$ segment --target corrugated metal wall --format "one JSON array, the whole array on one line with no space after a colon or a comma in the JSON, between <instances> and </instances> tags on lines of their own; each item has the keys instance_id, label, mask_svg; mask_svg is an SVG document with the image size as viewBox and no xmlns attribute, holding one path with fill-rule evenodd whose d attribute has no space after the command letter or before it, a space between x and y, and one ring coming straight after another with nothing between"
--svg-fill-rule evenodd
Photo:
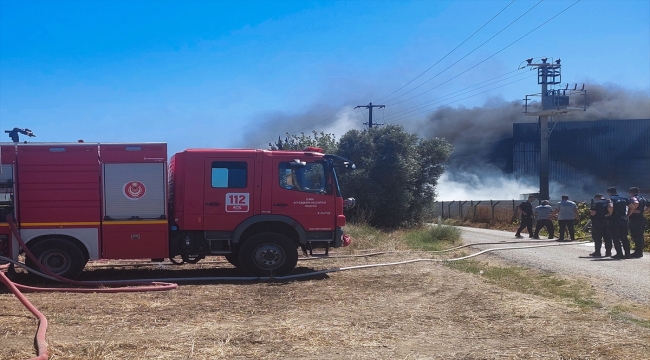
<instances>
[{"instance_id":1,"label":"corrugated metal wall","mask_svg":"<svg viewBox=\"0 0 650 360\"><path fill-rule=\"evenodd\" d=\"M549 123L549 128L553 128L549 140L550 180L564 184L578 185L588 192L602 192L606 186L614 186L626 190L631 186L639 186L646 194L650 192L650 119L625 120L573 121ZM539 177L539 123L514 123L513 128L513 172L517 178L532 177Z\"/></svg>"}]
</instances>

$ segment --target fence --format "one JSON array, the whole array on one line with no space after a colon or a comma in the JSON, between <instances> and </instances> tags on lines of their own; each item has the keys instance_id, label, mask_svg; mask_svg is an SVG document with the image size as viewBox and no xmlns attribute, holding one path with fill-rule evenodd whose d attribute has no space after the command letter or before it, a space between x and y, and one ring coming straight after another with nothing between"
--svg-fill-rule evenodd
<instances>
[{"instance_id":1,"label":"fence","mask_svg":"<svg viewBox=\"0 0 650 360\"><path fill-rule=\"evenodd\" d=\"M483 222L488 223L498 221L502 221L511 222L515 220L517 215L517 207L521 202L521 200L455 200L451 201L438 201L434 202L434 216L444 218L442 219L457 218L479 222Z\"/></svg>"},{"instance_id":2,"label":"fence","mask_svg":"<svg viewBox=\"0 0 650 360\"><path fill-rule=\"evenodd\" d=\"M477 222L487 223L498 222L514 222L517 218L517 207L524 200L455 200L451 201L438 201L434 202L434 218L440 217L444 219L455 218ZM533 204L533 208L539 204L537 200ZM586 202L593 206L593 200ZM580 201L572 200L577 203ZM555 202L550 205L554 206Z\"/></svg>"}]
</instances>

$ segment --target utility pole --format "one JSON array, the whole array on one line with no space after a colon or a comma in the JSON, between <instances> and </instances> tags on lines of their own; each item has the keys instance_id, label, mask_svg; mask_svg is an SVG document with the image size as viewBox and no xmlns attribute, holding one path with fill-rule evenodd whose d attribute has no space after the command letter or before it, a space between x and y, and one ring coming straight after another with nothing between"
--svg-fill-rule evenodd
<instances>
[{"instance_id":1,"label":"utility pole","mask_svg":"<svg viewBox=\"0 0 650 360\"><path fill-rule=\"evenodd\" d=\"M547 85L555 85L561 83L561 67L559 58L553 62L548 63L548 58L540 58L541 62L533 63L533 58L526 59L527 67L537 68L538 72L538 84L541 85L541 94L526 95L525 102L525 115L532 116L538 116L539 121L540 139L540 161L539 166L540 184L539 199L544 200L550 199L549 181L550 175L549 146L549 139L551 132L548 127L548 117L561 114L565 114L571 111L580 110L586 111L586 92L583 85L581 90L577 90L577 83L573 90L568 90L568 85L563 89L557 90L553 89L549 90ZM584 96L584 105L582 109L569 109L569 99L571 94L578 94ZM529 113L528 108L530 99L529 96L541 96L541 109Z\"/></svg>"},{"instance_id":2,"label":"utility pole","mask_svg":"<svg viewBox=\"0 0 650 360\"><path fill-rule=\"evenodd\" d=\"M369 111L369 120L367 124L369 128L372 128L373 126L372 112L374 107L379 108L385 108L385 105L373 105L371 102L367 105L356 106L355 109L362 107L364 107L368 109ZM373 124L376 125L384 125L382 124Z\"/></svg>"}]
</instances>

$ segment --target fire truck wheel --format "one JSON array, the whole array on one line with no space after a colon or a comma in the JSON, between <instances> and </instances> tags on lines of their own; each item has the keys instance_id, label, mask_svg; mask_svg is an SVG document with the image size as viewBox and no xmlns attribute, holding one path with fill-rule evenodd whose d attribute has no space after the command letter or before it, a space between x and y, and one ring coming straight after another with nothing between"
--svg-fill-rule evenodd
<instances>
[{"instance_id":1,"label":"fire truck wheel","mask_svg":"<svg viewBox=\"0 0 650 360\"><path fill-rule=\"evenodd\" d=\"M259 276L284 276L295 268L298 259L297 246L290 239L283 235L275 233L261 233L248 238L241 246L239 253L239 260L242 267L246 272Z\"/></svg>"},{"instance_id":2,"label":"fire truck wheel","mask_svg":"<svg viewBox=\"0 0 650 360\"><path fill-rule=\"evenodd\" d=\"M239 253L235 252L236 253L232 253L224 255L225 259L232 265L237 268L241 268L241 264L239 260Z\"/></svg>"},{"instance_id":3,"label":"fire truck wheel","mask_svg":"<svg viewBox=\"0 0 650 360\"><path fill-rule=\"evenodd\" d=\"M37 259L51 271L65 278L74 279L82 272L88 260L82 250L77 246L68 240L52 238L41 241L29 248ZM39 267L28 258L26 258L26 266L39 271Z\"/></svg>"}]
</instances>

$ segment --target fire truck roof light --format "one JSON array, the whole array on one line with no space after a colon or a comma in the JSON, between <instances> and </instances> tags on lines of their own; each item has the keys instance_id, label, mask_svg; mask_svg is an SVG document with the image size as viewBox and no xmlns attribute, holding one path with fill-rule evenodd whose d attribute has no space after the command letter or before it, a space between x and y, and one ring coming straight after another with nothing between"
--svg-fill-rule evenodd
<instances>
[{"instance_id":1,"label":"fire truck roof light","mask_svg":"<svg viewBox=\"0 0 650 360\"><path fill-rule=\"evenodd\" d=\"M307 147L303 150L306 151L317 152L322 153L323 151L323 149L322 148L314 147Z\"/></svg>"}]
</instances>

